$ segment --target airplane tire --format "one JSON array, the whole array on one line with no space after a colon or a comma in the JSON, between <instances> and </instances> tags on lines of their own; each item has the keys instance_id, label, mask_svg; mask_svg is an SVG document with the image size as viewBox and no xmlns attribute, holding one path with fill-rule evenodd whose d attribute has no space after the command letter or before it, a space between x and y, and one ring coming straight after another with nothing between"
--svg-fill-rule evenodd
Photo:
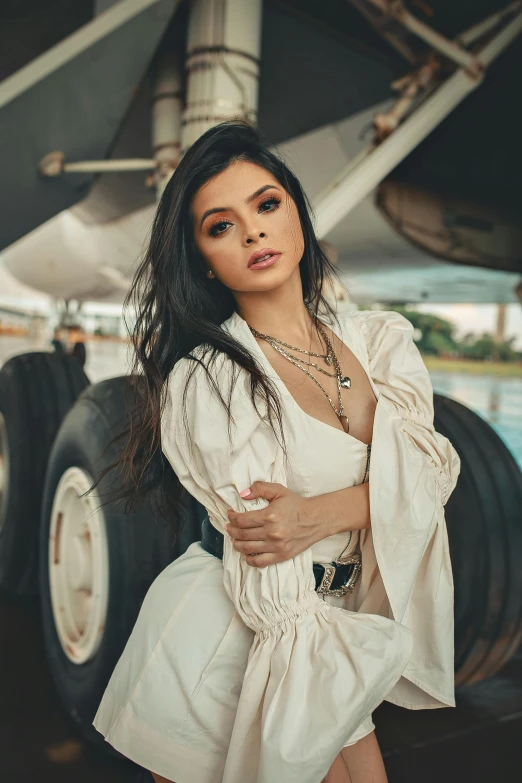
<instances>
[{"instance_id":1,"label":"airplane tire","mask_svg":"<svg viewBox=\"0 0 522 783\"><path fill-rule=\"evenodd\" d=\"M32 352L11 357L0 369L0 588L13 595L35 595L37 588L37 550L38 526L45 472L49 452L62 420L80 393L90 382L77 360L62 354L47 352Z\"/></svg>"},{"instance_id":2,"label":"airplane tire","mask_svg":"<svg viewBox=\"0 0 522 783\"><path fill-rule=\"evenodd\" d=\"M511 453L490 425L478 415L460 403L438 394L434 396L435 408L435 428L443 435L449 438L461 458L461 472L455 489L446 506L446 517L455 588L455 668L457 685L474 682L493 676L515 654L522 637L522 475Z\"/></svg>"},{"instance_id":3,"label":"airplane tire","mask_svg":"<svg viewBox=\"0 0 522 783\"><path fill-rule=\"evenodd\" d=\"M125 377L106 380L90 386L78 400L63 422L49 458L41 517L40 592L45 643L53 679L65 708L86 738L98 744L110 753L115 753L94 728L92 722L111 674L134 626L145 594L157 575L192 543L200 538L202 506L186 493L187 504L184 524L177 544L174 539L173 525L156 516L153 503L144 503L131 515L125 515L122 507L109 501L106 492L117 487L118 479L111 470L95 491L81 498L101 471L115 460L117 445L103 453L111 439L122 430L125 401Z\"/></svg>"}]
</instances>

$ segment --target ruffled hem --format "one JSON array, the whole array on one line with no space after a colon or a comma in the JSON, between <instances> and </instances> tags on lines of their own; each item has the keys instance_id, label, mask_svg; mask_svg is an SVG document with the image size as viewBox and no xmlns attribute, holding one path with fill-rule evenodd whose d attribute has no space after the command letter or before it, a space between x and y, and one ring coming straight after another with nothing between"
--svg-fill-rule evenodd
<instances>
[{"instance_id":1,"label":"ruffled hem","mask_svg":"<svg viewBox=\"0 0 522 783\"><path fill-rule=\"evenodd\" d=\"M255 632L261 641L267 639L274 630L280 628L284 631L285 629L281 627L295 621L300 617L306 614L312 614L324 611L325 603L318 599L316 592L305 595L301 600L284 603L280 605L274 613L274 620Z\"/></svg>"},{"instance_id":2,"label":"ruffled hem","mask_svg":"<svg viewBox=\"0 0 522 783\"><path fill-rule=\"evenodd\" d=\"M285 783L316 783L326 775L335 758L362 722L384 699L401 677L412 652L413 640L409 630L395 621L377 615L353 613L321 601L310 610L256 634L249 657L222 782L267 783L284 777ZM252 746L260 749L258 770L253 769Z\"/></svg>"}]
</instances>

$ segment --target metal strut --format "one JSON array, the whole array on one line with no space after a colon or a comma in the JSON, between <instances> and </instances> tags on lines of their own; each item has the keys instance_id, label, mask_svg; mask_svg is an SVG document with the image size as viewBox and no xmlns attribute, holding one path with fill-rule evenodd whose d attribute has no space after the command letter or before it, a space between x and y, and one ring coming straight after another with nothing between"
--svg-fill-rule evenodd
<instances>
[{"instance_id":1,"label":"metal strut","mask_svg":"<svg viewBox=\"0 0 522 783\"><path fill-rule=\"evenodd\" d=\"M323 190L314 201L316 220L316 234L322 239L393 170L457 105L481 83L487 68L512 42L522 31L522 3L516 2L462 34L459 39L470 42L483 36L509 16L511 20L473 55L473 60L458 56L463 64L438 88L434 79L441 65L433 54L415 71L392 85L404 93L388 113L375 116L375 137ZM408 13L400 20L431 43L437 42L439 52L441 43L439 34L427 37L424 23L411 22L412 16ZM370 4L386 7L387 12L399 4L385 0L368 0Z\"/></svg>"}]
</instances>

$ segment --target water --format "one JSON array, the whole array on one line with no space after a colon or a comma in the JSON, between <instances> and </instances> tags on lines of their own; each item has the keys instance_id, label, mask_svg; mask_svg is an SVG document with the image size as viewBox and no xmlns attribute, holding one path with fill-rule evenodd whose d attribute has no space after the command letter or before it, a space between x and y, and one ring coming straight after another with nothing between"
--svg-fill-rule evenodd
<instances>
[{"instance_id":1,"label":"water","mask_svg":"<svg viewBox=\"0 0 522 783\"><path fill-rule=\"evenodd\" d=\"M467 406L487 421L496 431L510 450L522 470L522 378L509 378L489 376L472 376L467 374L435 372L429 373L435 391L451 398Z\"/></svg>"},{"instance_id":2,"label":"water","mask_svg":"<svg viewBox=\"0 0 522 783\"><path fill-rule=\"evenodd\" d=\"M508 378L489 376L474 376L466 374L437 372L430 373L435 391L454 399L469 407L491 424L511 451L522 470L522 378ZM130 365L130 347L126 344L109 341L87 343L87 360L85 369L91 381L95 382L127 373ZM50 350L49 341L0 336L0 366L12 355L33 350Z\"/></svg>"}]
</instances>

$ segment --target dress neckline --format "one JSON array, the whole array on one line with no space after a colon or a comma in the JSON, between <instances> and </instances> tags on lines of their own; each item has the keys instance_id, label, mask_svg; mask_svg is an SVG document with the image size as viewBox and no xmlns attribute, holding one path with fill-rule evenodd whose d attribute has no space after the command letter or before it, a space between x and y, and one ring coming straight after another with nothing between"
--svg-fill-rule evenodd
<instances>
[{"instance_id":1,"label":"dress neckline","mask_svg":"<svg viewBox=\"0 0 522 783\"><path fill-rule=\"evenodd\" d=\"M366 443L350 434L323 421L305 411L297 402L282 379L267 358L254 337L247 323L236 310L223 324L229 329L235 327L240 330L243 337L243 342L249 346L256 354L281 391L289 400L294 409L302 416L311 421L349 439L367 450L372 445ZM378 405L379 395L370 373L368 357L359 331L349 330L348 324L352 320L350 316L343 318L343 314L338 314L340 326L336 324L325 324L352 352L365 373ZM352 336L351 345L346 344L348 338Z\"/></svg>"}]
</instances>

